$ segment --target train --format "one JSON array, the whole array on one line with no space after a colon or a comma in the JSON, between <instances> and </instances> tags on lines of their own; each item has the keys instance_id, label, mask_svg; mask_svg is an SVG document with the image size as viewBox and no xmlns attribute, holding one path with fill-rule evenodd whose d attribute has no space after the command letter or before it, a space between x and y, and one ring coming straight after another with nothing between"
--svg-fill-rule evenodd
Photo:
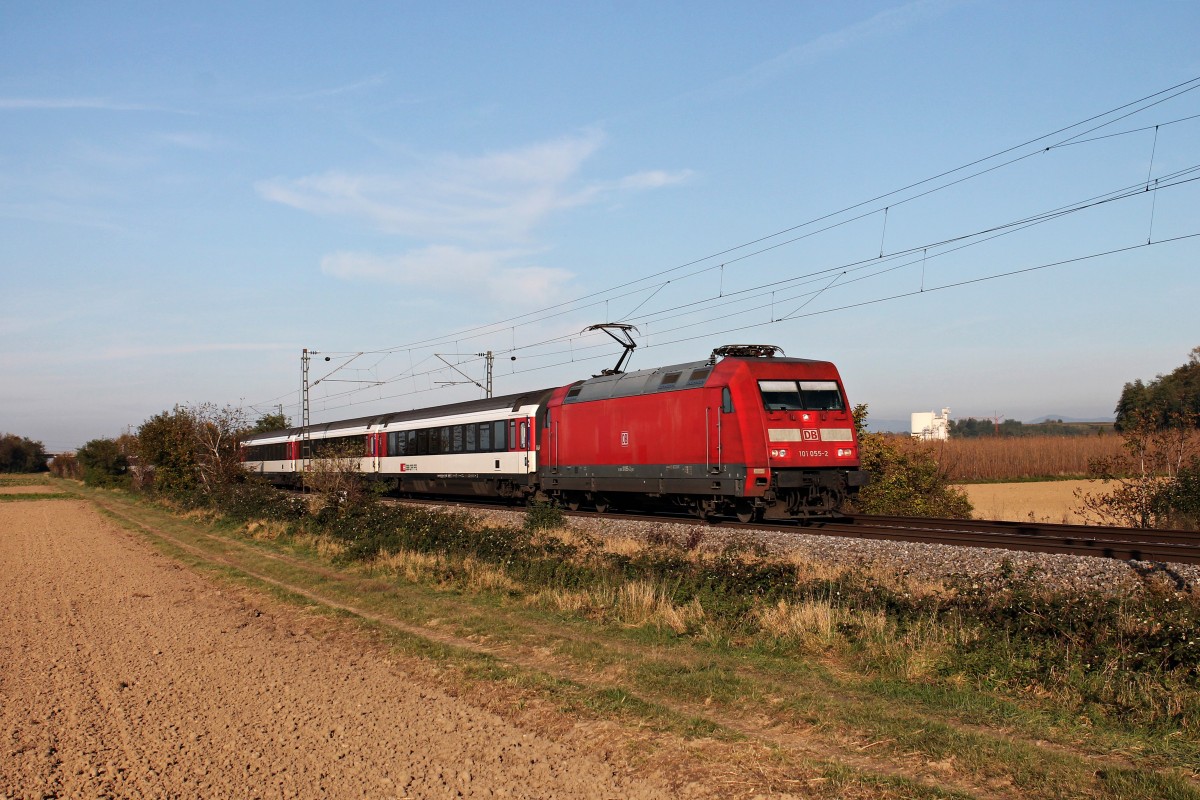
<instances>
[{"instance_id":1,"label":"train","mask_svg":"<svg viewBox=\"0 0 1200 800\"><path fill-rule=\"evenodd\" d=\"M729 345L715 349L707 360L627 372L612 370L570 384L516 394L246 435L240 444L244 468L280 485L301 485L305 473L335 452L366 478L393 481L392 491L403 496L466 496L555 502L569 508L648 510L663 507L685 510L703 518L735 516L740 520L801 520L837 516L869 478L862 468L853 417L837 368L832 362L787 357L774 345Z\"/></svg>"}]
</instances>

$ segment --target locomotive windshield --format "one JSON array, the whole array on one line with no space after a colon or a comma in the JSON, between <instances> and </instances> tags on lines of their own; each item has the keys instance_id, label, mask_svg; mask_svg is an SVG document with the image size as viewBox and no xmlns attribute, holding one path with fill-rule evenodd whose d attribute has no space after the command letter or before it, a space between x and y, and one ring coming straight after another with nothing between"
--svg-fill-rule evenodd
<instances>
[{"instance_id":1,"label":"locomotive windshield","mask_svg":"<svg viewBox=\"0 0 1200 800\"><path fill-rule=\"evenodd\" d=\"M840 411L846 409L836 381L778 381L762 380L758 382L766 410Z\"/></svg>"}]
</instances>

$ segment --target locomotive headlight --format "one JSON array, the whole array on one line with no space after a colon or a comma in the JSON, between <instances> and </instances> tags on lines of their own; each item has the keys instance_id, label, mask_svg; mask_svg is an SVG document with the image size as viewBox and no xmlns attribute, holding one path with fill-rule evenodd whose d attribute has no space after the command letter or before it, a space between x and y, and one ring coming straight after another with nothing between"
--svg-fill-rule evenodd
<instances>
[{"instance_id":1,"label":"locomotive headlight","mask_svg":"<svg viewBox=\"0 0 1200 800\"><path fill-rule=\"evenodd\" d=\"M853 448L838 448L837 453L838 457L848 457L853 455Z\"/></svg>"},{"instance_id":2,"label":"locomotive headlight","mask_svg":"<svg viewBox=\"0 0 1200 800\"><path fill-rule=\"evenodd\" d=\"M773 449L769 452L772 458L787 458L789 451L785 448L781 449Z\"/></svg>"}]
</instances>

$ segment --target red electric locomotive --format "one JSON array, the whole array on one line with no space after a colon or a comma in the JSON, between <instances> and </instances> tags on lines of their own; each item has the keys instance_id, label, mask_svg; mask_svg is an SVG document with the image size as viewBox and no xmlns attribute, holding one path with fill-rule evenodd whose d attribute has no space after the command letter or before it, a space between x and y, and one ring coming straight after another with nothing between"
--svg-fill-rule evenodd
<instances>
[{"instance_id":1,"label":"red electric locomotive","mask_svg":"<svg viewBox=\"0 0 1200 800\"><path fill-rule=\"evenodd\" d=\"M732 511L742 520L797 518L833 515L867 480L861 469L853 421L836 367L831 362L779 357L776 346L736 345L717 349L709 360L634 372L601 376L554 390L541 417L540 482L543 492L574 508L587 503L604 510L610 503L633 506L658 501L686 507L704 517Z\"/></svg>"}]
</instances>

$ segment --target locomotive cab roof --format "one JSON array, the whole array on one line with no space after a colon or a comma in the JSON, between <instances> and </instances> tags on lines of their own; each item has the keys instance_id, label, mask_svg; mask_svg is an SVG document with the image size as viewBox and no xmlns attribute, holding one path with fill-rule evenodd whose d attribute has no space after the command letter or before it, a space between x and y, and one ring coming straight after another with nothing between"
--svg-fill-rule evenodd
<instances>
[{"instance_id":1,"label":"locomotive cab roof","mask_svg":"<svg viewBox=\"0 0 1200 800\"><path fill-rule=\"evenodd\" d=\"M778 364L821 363L807 359L777 357L783 352L781 348L771 345L730 345L713 351L713 355L707 360L682 363L623 373L597 376L571 385L562 402L567 404L658 393L703 386L720 362L727 360L744 363L767 362Z\"/></svg>"}]
</instances>

